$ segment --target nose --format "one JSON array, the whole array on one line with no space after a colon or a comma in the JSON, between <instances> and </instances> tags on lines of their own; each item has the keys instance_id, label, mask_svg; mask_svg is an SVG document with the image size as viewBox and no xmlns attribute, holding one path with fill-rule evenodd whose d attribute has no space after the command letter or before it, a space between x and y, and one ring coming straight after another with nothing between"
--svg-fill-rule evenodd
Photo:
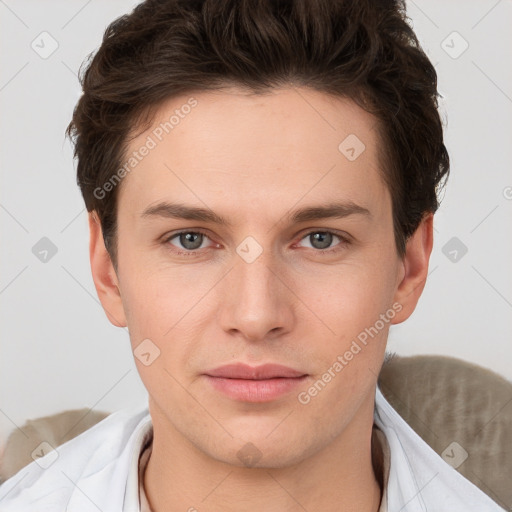
<instances>
[{"instance_id":1,"label":"nose","mask_svg":"<svg viewBox=\"0 0 512 512\"><path fill-rule=\"evenodd\" d=\"M294 324L297 299L292 291L294 283L287 283L289 276L282 264L275 261L269 251L264 251L256 260L249 263L242 258L235 260L234 266L225 279L221 292L225 297L220 299L222 304L219 314L219 320L224 331L232 335L237 335L251 342L263 341L276 338L292 330Z\"/></svg>"}]
</instances>

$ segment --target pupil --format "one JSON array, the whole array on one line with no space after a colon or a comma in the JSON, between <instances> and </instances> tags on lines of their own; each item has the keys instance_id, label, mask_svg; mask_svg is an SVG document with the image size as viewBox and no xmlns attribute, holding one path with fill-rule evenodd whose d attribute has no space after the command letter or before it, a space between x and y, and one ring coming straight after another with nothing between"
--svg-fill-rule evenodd
<instances>
[{"instance_id":1,"label":"pupil","mask_svg":"<svg viewBox=\"0 0 512 512\"><path fill-rule=\"evenodd\" d=\"M326 232L317 232L319 233L315 233L312 235L314 238L315 242L320 242L320 247L316 247L319 248L328 248L330 244L330 240L331 234Z\"/></svg>"},{"instance_id":2,"label":"pupil","mask_svg":"<svg viewBox=\"0 0 512 512\"><path fill-rule=\"evenodd\" d=\"M190 232L191 233L186 233L181 235L181 240L180 240L183 246L189 249L193 249L198 248L201 244L197 245L197 239L199 239L202 235L198 233L194 233Z\"/></svg>"}]
</instances>

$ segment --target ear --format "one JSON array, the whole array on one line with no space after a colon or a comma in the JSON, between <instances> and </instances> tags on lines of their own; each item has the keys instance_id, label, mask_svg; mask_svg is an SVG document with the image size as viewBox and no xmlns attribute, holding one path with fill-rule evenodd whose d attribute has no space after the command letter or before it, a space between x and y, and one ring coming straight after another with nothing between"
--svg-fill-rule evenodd
<instances>
[{"instance_id":1,"label":"ear","mask_svg":"<svg viewBox=\"0 0 512 512\"><path fill-rule=\"evenodd\" d=\"M112 324L119 327L124 327L127 325L119 287L118 279L109 254L105 246L100 222L95 211L91 211L88 220L89 221L90 243L89 248L91 267L93 279L97 293L107 317Z\"/></svg>"},{"instance_id":2,"label":"ear","mask_svg":"<svg viewBox=\"0 0 512 512\"><path fill-rule=\"evenodd\" d=\"M401 276L401 280L396 291L394 299L396 303L401 305L401 309L395 316L392 321L393 324L398 324L406 320L413 312L418 302L425 285L428 273L428 266L433 244L433 214L429 214L425 216L416 230L406 243L406 252L401 263L402 269Z\"/></svg>"}]
</instances>

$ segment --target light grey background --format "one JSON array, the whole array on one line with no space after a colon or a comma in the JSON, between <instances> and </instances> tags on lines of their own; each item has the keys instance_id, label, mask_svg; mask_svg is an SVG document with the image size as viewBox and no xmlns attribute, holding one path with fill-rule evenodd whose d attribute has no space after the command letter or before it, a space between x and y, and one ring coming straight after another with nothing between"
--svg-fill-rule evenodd
<instances>
[{"instance_id":1,"label":"light grey background","mask_svg":"<svg viewBox=\"0 0 512 512\"><path fill-rule=\"evenodd\" d=\"M146 399L131 353L127 329L114 328L108 321L97 298L89 267L87 217L76 179L70 143L63 136L80 92L76 73L85 56L98 48L105 28L114 18L130 10L138 2L125 0L47 0L0 0L0 145L1 170L0 209L1 242L0 319L2 339L0 367L0 436L28 419L82 406L110 412ZM435 224L436 233L430 276L418 308L409 321L391 329L388 350L403 354L446 354L472 361L512 378L512 136L512 1L494 0L462 1L408 1L408 13L418 36L439 74L439 89L445 97L441 110L446 126L446 139L453 169ZM37 245L46 236L58 250L54 255L49 252L44 263L33 253L45 249Z\"/></svg>"}]
</instances>

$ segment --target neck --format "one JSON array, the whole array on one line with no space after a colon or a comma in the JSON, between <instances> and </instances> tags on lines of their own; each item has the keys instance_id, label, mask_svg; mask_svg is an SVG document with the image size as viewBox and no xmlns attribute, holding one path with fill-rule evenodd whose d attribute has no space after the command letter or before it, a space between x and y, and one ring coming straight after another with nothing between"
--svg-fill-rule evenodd
<instances>
[{"instance_id":1,"label":"neck","mask_svg":"<svg viewBox=\"0 0 512 512\"><path fill-rule=\"evenodd\" d=\"M356 417L339 436L321 450L291 466L283 467L248 468L231 465L208 457L173 427L163 412L156 407L151 411L154 434L152 452L144 476L144 488L153 512L164 512L170 510L196 511L217 510L231 512L236 510L276 512L284 511L311 512L317 511L378 512L381 496L380 446L372 439L373 411L374 402L372 396Z\"/></svg>"}]
</instances>

